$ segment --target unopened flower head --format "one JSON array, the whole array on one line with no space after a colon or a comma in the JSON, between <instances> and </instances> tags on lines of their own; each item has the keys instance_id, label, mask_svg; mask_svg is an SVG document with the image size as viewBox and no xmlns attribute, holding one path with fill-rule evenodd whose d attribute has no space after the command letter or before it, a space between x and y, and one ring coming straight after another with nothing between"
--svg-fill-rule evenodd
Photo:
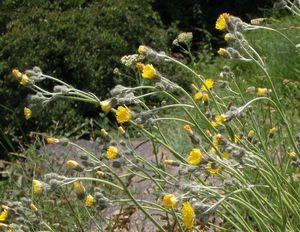
<instances>
[{"instance_id":1,"label":"unopened flower head","mask_svg":"<svg viewBox=\"0 0 300 232\"><path fill-rule=\"evenodd\" d=\"M33 193L37 195L41 194L43 189L42 190L43 183L41 181L37 180L34 179L33 182Z\"/></svg>"},{"instance_id":2,"label":"unopened flower head","mask_svg":"<svg viewBox=\"0 0 300 232\"><path fill-rule=\"evenodd\" d=\"M190 153L189 154L188 159L188 163L192 165L198 165L200 162L201 164L201 162L203 158L203 156L200 150L198 149L194 149L196 148L192 149Z\"/></svg>"},{"instance_id":3,"label":"unopened flower head","mask_svg":"<svg viewBox=\"0 0 300 232\"><path fill-rule=\"evenodd\" d=\"M106 113L110 111L112 107L111 100L103 100L105 101L101 101L100 104L102 111Z\"/></svg>"},{"instance_id":4,"label":"unopened flower head","mask_svg":"<svg viewBox=\"0 0 300 232\"><path fill-rule=\"evenodd\" d=\"M138 53L142 55L146 55L146 53L148 48L146 46L142 45L140 45L138 49Z\"/></svg>"},{"instance_id":5,"label":"unopened flower head","mask_svg":"<svg viewBox=\"0 0 300 232\"><path fill-rule=\"evenodd\" d=\"M77 161L73 160L68 160L66 163L66 167L71 170L75 170L80 172L84 170L83 169L79 164Z\"/></svg>"},{"instance_id":6,"label":"unopened flower head","mask_svg":"<svg viewBox=\"0 0 300 232\"><path fill-rule=\"evenodd\" d=\"M118 153L118 148L114 146L109 146L106 153L107 154L107 158L110 160L115 159L117 157Z\"/></svg>"},{"instance_id":7,"label":"unopened flower head","mask_svg":"<svg viewBox=\"0 0 300 232\"><path fill-rule=\"evenodd\" d=\"M178 200L178 198L173 194L167 194L163 197L162 204L167 208L172 208L177 204Z\"/></svg>"},{"instance_id":8,"label":"unopened flower head","mask_svg":"<svg viewBox=\"0 0 300 232\"><path fill-rule=\"evenodd\" d=\"M217 20L215 26L216 29L221 31L226 29L227 25L227 24L229 21L230 14L228 13L224 13L220 15Z\"/></svg>"},{"instance_id":9,"label":"unopened flower head","mask_svg":"<svg viewBox=\"0 0 300 232\"><path fill-rule=\"evenodd\" d=\"M83 185L81 181L75 181L73 184L73 188L75 193L77 194L78 198L83 199L86 191L84 186Z\"/></svg>"},{"instance_id":10,"label":"unopened flower head","mask_svg":"<svg viewBox=\"0 0 300 232\"><path fill-rule=\"evenodd\" d=\"M289 152L289 154L287 155L289 155L291 159L296 160L297 160L297 156L296 152L292 151L293 152Z\"/></svg>"},{"instance_id":11,"label":"unopened flower head","mask_svg":"<svg viewBox=\"0 0 300 232\"><path fill-rule=\"evenodd\" d=\"M174 160L173 160L167 159L169 160L164 160L164 164L166 165L173 166L180 166L180 163L178 161Z\"/></svg>"},{"instance_id":12,"label":"unopened flower head","mask_svg":"<svg viewBox=\"0 0 300 232\"><path fill-rule=\"evenodd\" d=\"M121 134L125 134L126 133L123 127L121 126L118 127L118 132Z\"/></svg>"},{"instance_id":13,"label":"unopened flower head","mask_svg":"<svg viewBox=\"0 0 300 232\"><path fill-rule=\"evenodd\" d=\"M195 213L193 208L189 202L184 202L182 208L181 213L183 222L185 226L189 229L191 229L193 226L195 218Z\"/></svg>"},{"instance_id":14,"label":"unopened flower head","mask_svg":"<svg viewBox=\"0 0 300 232\"><path fill-rule=\"evenodd\" d=\"M21 78L23 74L17 69L13 69L12 72L12 73L17 79L21 79Z\"/></svg>"},{"instance_id":15,"label":"unopened flower head","mask_svg":"<svg viewBox=\"0 0 300 232\"><path fill-rule=\"evenodd\" d=\"M276 127L272 127L269 131L269 138L273 138L278 129Z\"/></svg>"},{"instance_id":16,"label":"unopened flower head","mask_svg":"<svg viewBox=\"0 0 300 232\"><path fill-rule=\"evenodd\" d=\"M31 203L29 207L31 207L29 208L35 212L39 211L38 210L34 203Z\"/></svg>"},{"instance_id":17,"label":"unopened flower head","mask_svg":"<svg viewBox=\"0 0 300 232\"><path fill-rule=\"evenodd\" d=\"M154 68L152 64L148 64L144 66L142 70L142 77L146 79L150 79L154 78L157 74L157 72L155 68Z\"/></svg>"},{"instance_id":18,"label":"unopened flower head","mask_svg":"<svg viewBox=\"0 0 300 232\"><path fill-rule=\"evenodd\" d=\"M24 107L24 116L26 120L30 119L32 115L32 112L30 108L26 107Z\"/></svg>"},{"instance_id":19,"label":"unopened flower head","mask_svg":"<svg viewBox=\"0 0 300 232\"><path fill-rule=\"evenodd\" d=\"M224 40L228 42L231 41L235 40L235 36L231 33L226 33L224 37Z\"/></svg>"},{"instance_id":20,"label":"unopened flower head","mask_svg":"<svg viewBox=\"0 0 300 232\"><path fill-rule=\"evenodd\" d=\"M47 137L46 140L47 144L56 144L60 142L59 139L52 137Z\"/></svg>"},{"instance_id":21,"label":"unopened flower head","mask_svg":"<svg viewBox=\"0 0 300 232\"><path fill-rule=\"evenodd\" d=\"M117 109L116 116L116 120L117 118L118 123L123 123L129 121L131 119L132 115L129 109L125 106L119 106Z\"/></svg>"}]
</instances>

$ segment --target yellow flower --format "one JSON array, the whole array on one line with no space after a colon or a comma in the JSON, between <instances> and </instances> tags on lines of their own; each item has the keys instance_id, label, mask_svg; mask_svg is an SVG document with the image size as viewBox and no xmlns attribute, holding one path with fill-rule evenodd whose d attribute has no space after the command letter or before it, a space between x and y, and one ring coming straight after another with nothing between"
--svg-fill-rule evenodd
<instances>
[{"instance_id":1,"label":"yellow flower","mask_svg":"<svg viewBox=\"0 0 300 232\"><path fill-rule=\"evenodd\" d=\"M110 100L103 100L105 101L101 101L100 104L102 111L106 113L110 111L112 107L111 102Z\"/></svg>"},{"instance_id":2,"label":"yellow flower","mask_svg":"<svg viewBox=\"0 0 300 232\"><path fill-rule=\"evenodd\" d=\"M205 131L205 135L210 138L212 137L212 135L210 131L208 130L210 129L206 129Z\"/></svg>"},{"instance_id":3,"label":"yellow flower","mask_svg":"<svg viewBox=\"0 0 300 232\"><path fill-rule=\"evenodd\" d=\"M272 127L269 131L269 137L272 138L273 138L273 137L277 131L278 129L276 127Z\"/></svg>"},{"instance_id":4,"label":"yellow flower","mask_svg":"<svg viewBox=\"0 0 300 232\"><path fill-rule=\"evenodd\" d=\"M201 100L203 97L203 93L200 91L199 91L194 95L194 99L197 100Z\"/></svg>"},{"instance_id":5,"label":"yellow flower","mask_svg":"<svg viewBox=\"0 0 300 232\"><path fill-rule=\"evenodd\" d=\"M227 53L226 49L222 48L219 48L218 52L217 53L222 56L225 56Z\"/></svg>"},{"instance_id":6,"label":"yellow flower","mask_svg":"<svg viewBox=\"0 0 300 232\"><path fill-rule=\"evenodd\" d=\"M225 29L226 29L230 14L228 13L225 13L221 14L218 18L216 22L215 27L217 30L221 30L221 31Z\"/></svg>"},{"instance_id":7,"label":"yellow flower","mask_svg":"<svg viewBox=\"0 0 300 232\"><path fill-rule=\"evenodd\" d=\"M249 137L247 138L253 138L255 135L255 131L253 130L251 130L249 131L247 136Z\"/></svg>"},{"instance_id":8,"label":"yellow flower","mask_svg":"<svg viewBox=\"0 0 300 232\"><path fill-rule=\"evenodd\" d=\"M135 63L137 64L135 65L137 69L142 70L143 69L145 65L143 63L137 62L139 63Z\"/></svg>"},{"instance_id":9,"label":"yellow flower","mask_svg":"<svg viewBox=\"0 0 300 232\"><path fill-rule=\"evenodd\" d=\"M219 172L221 168L221 166L215 163L209 162L207 165L208 172L212 174L215 174Z\"/></svg>"},{"instance_id":10,"label":"yellow flower","mask_svg":"<svg viewBox=\"0 0 300 232\"><path fill-rule=\"evenodd\" d=\"M20 83L21 85L26 86L28 84L29 80L28 76L25 74L23 74L21 78Z\"/></svg>"},{"instance_id":11,"label":"yellow flower","mask_svg":"<svg viewBox=\"0 0 300 232\"><path fill-rule=\"evenodd\" d=\"M85 200L85 205L88 207L92 207L93 206L95 201L93 196L89 194L89 196L88 194Z\"/></svg>"},{"instance_id":12,"label":"yellow flower","mask_svg":"<svg viewBox=\"0 0 300 232\"><path fill-rule=\"evenodd\" d=\"M237 145L240 141L240 139L239 135L234 135L234 141Z\"/></svg>"},{"instance_id":13,"label":"yellow flower","mask_svg":"<svg viewBox=\"0 0 300 232\"><path fill-rule=\"evenodd\" d=\"M157 71L156 70L153 66L152 64L148 64L144 66L142 72L142 77L147 79L151 79L155 77L157 75Z\"/></svg>"},{"instance_id":14,"label":"yellow flower","mask_svg":"<svg viewBox=\"0 0 300 232\"><path fill-rule=\"evenodd\" d=\"M268 91L267 88L257 88L257 92L259 97L261 97L265 96Z\"/></svg>"},{"instance_id":15,"label":"yellow flower","mask_svg":"<svg viewBox=\"0 0 300 232\"><path fill-rule=\"evenodd\" d=\"M35 206L33 202L32 204L31 202L30 207L34 212L37 212L38 210L36 206Z\"/></svg>"},{"instance_id":16,"label":"yellow flower","mask_svg":"<svg viewBox=\"0 0 300 232\"><path fill-rule=\"evenodd\" d=\"M171 208L175 206L177 204L178 200L176 196L172 194L167 194L163 197L162 204L167 208Z\"/></svg>"},{"instance_id":17,"label":"yellow flower","mask_svg":"<svg viewBox=\"0 0 300 232\"><path fill-rule=\"evenodd\" d=\"M23 74L17 69L13 69L12 72L13 75L18 79L20 79L21 78Z\"/></svg>"},{"instance_id":18,"label":"yellow flower","mask_svg":"<svg viewBox=\"0 0 300 232\"><path fill-rule=\"evenodd\" d=\"M109 149L108 147L106 154L107 152L107 158L110 160L115 159L117 157L118 151L117 147L113 146L109 146Z\"/></svg>"},{"instance_id":19,"label":"yellow flower","mask_svg":"<svg viewBox=\"0 0 300 232\"><path fill-rule=\"evenodd\" d=\"M214 119L212 122L211 120L211 125L216 128L218 125L218 124Z\"/></svg>"},{"instance_id":20,"label":"yellow flower","mask_svg":"<svg viewBox=\"0 0 300 232\"><path fill-rule=\"evenodd\" d=\"M34 179L33 182L33 193L37 195L39 195L42 191L42 185L43 185L41 181L37 180Z\"/></svg>"},{"instance_id":21,"label":"yellow flower","mask_svg":"<svg viewBox=\"0 0 300 232\"><path fill-rule=\"evenodd\" d=\"M191 125L185 124L184 127L183 127L185 132L189 134L192 134L193 132L190 126Z\"/></svg>"},{"instance_id":22,"label":"yellow flower","mask_svg":"<svg viewBox=\"0 0 300 232\"><path fill-rule=\"evenodd\" d=\"M203 82L205 83L201 86L201 90L204 91L208 91L208 88L209 90L213 88L214 84L214 81L211 79L207 79Z\"/></svg>"},{"instance_id":23,"label":"yellow flower","mask_svg":"<svg viewBox=\"0 0 300 232\"><path fill-rule=\"evenodd\" d=\"M116 120L117 118L118 123L123 123L129 121L131 118L131 113L129 109L125 106L126 107L120 106L117 109L116 116Z\"/></svg>"},{"instance_id":24,"label":"yellow flower","mask_svg":"<svg viewBox=\"0 0 300 232\"><path fill-rule=\"evenodd\" d=\"M0 214L0 222L3 222L7 219L8 215L8 211L5 207L2 212Z\"/></svg>"},{"instance_id":25,"label":"yellow flower","mask_svg":"<svg viewBox=\"0 0 300 232\"><path fill-rule=\"evenodd\" d=\"M231 156L228 152L224 152L223 154L223 158L226 160L230 159Z\"/></svg>"},{"instance_id":26,"label":"yellow flower","mask_svg":"<svg viewBox=\"0 0 300 232\"><path fill-rule=\"evenodd\" d=\"M82 194L86 192L84 191L86 191L84 186L83 185L80 181L77 181L73 183L74 190L76 194Z\"/></svg>"},{"instance_id":27,"label":"yellow flower","mask_svg":"<svg viewBox=\"0 0 300 232\"><path fill-rule=\"evenodd\" d=\"M229 117L225 114L220 114L222 115L218 115L215 117L215 121L218 123L222 123L221 124L225 123L228 119Z\"/></svg>"},{"instance_id":28,"label":"yellow flower","mask_svg":"<svg viewBox=\"0 0 300 232\"><path fill-rule=\"evenodd\" d=\"M67 168L73 170L73 169L77 169L79 167L79 163L77 161L73 160L68 160L66 163Z\"/></svg>"},{"instance_id":29,"label":"yellow flower","mask_svg":"<svg viewBox=\"0 0 300 232\"><path fill-rule=\"evenodd\" d=\"M147 50L147 47L143 45L140 45L138 49L138 53L142 55L145 55Z\"/></svg>"},{"instance_id":30,"label":"yellow flower","mask_svg":"<svg viewBox=\"0 0 300 232\"><path fill-rule=\"evenodd\" d=\"M55 144L59 143L59 139L51 137L49 137L46 139L48 145L49 144Z\"/></svg>"},{"instance_id":31,"label":"yellow flower","mask_svg":"<svg viewBox=\"0 0 300 232\"><path fill-rule=\"evenodd\" d=\"M24 115L26 120L30 119L32 114L32 113L31 109L30 109L26 107L24 107Z\"/></svg>"},{"instance_id":32,"label":"yellow flower","mask_svg":"<svg viewBox=\"0 0 300 232\"><path fill-rule=\"evenodd\" d=\"M296 159L297 157L296 152L293 151L289 153L290 158L292 159Z\"/></svg>"},{"instance_id":33,"label":"yellow flower","mask_svg":"<svg viewBox=\"0 0 300 232\"><path fill-rule=\"evenodd\" d=\"M188 160L189 164L194 165L198 165L200 162L201 164L201 162L203 158L202 154L199 149L192 149L190 153L189 154Z\"/></svg>"},{"instance_id":34,"label":"yellow flower","mask_svg":"<svg viewBox=\"0 0 300 232\"><path fill-rule=\"evenodd\" d=\"M203 100L205 105L209 104L208 103L209 98L208 94L204 93L206 94L203 94Z\"/></svg>"},{"instance_id":35,"label":"yellow flower","mask_svg":"<svg viewBox=\"0 0 300 232\"><path fill-rule=\"evenodd\" d=\"M183 205L181 212L182 216L182 219L185 226L189 229L193 227L194 222L195 218L195 214L194 210L189 202L184 202Z\"/></svg>"},{"instance_id":36,"label":"yellow flower","mask_svg":"<svg viewBox=\"0 0 300 232\"><path fill-rule=\"evenodd\" d=\"M192 82L191 87L193 90L197 90L198 89L196 85L193 83Z\"/></svg>"}]
</instances>

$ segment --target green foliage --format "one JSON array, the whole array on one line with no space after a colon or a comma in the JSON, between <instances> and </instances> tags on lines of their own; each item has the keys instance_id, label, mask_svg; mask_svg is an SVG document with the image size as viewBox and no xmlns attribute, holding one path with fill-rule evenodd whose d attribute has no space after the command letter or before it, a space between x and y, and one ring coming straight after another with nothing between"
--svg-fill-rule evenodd
<instances>
[{"instance_id":1,"label":"green foliage","mask_svg":"<svg viewBox=\"0 0 300 232\"><path fill-rule=\"evenodd\" d=\"M94 92L101 98L105 96L110 88L116 84L112 71L119 62L121 56L136 50L137 46L142 43L164 49L168 40L168 32L164 30L158 14L153 11L148 1L130 0L125 0L112 1L108 0L100 1L43 1L6 0L1 1L0 26L1 35L0 40L0 45L2 49L0 53L0 76L7 80L11 78L10 71L16 67L22 70L38 65L43 71L66 81L75 87ZM16 114L20 119L23 113L19 110L26 104L25 92L15 91L10 90L18 88L16 81L2 81L0 96L4 105L12 110L18 107ZM5 116L1 115L1 127L5 130L15 130L15 135L20 135L21 128L25 129L24 121L20 120L20 127L16 125L13 117L9 117L5 111ZM45 130L52 125L52 117L61 113L59 108L52 104L51 111L47 110L37 118L45 123L38 129ZM78 116L79 112L85 117L89 117L92 112L79 109L71 110L70 114L74 115L71 122L60 118L61 124L65 123L71 125L75 122L82 123L82 116ZM29 129L35 129L36 125L32 122ZM125 82L130 83L130 79L124 79L118 82ZM67 125L65 131L69 129Z\"/></svg>"}]
</instances>

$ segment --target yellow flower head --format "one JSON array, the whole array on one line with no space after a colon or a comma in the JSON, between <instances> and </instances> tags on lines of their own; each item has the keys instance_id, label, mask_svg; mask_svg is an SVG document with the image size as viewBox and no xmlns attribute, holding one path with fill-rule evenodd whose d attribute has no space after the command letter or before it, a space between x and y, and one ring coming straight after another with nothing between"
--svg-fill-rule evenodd
<instances>
[{"instance_id":1,"label":"yellow flower head","mask_svg":"<svg viewBox=\"0 0 300 232\"><path fill-rule=\"evenodd\" d=\"M67 168L73 170L73 169L77 169L79 167L79 163L77 161L73 160L68 160L66 163Z\"/></svg>"},{"instance_id":2,"label":"yellow flower head","mask_svg":"<svg viewBox=\"0 0 300 232\"><path fill-rule=\"evenodd\" d=\"M55 144L59 143L59 139L51 137L47 137L46 141L48 145L49 144Z\"/></svg>"},{"instance_id":3,"label":"yellow flower head","mask_svg":"<svg viewBox=\"0 0 300 232\"><path fill-rule=\"evenodd\" d=\"M223 154L223 158L226 160L230 159L231 156L228 152L224 152Z\"/></svg>"},{"instance_id":4,"label":"yellow flower head","mask_svg":"<svg viewBox=\"0 0 300 232\"><path fill-rule=\"evenodd\" d=\"M227 121L229 117L225 114L220 114L222 115L216 115L215 120L217 123L223 124Z\"/></svg>"},{"instance_id":5,"label":"yellow flower head","mask_svg":"<svg viewBox=\"0 0 300 232\"><path fill-rule=\"evenodd\" d=\"M131 118L131 113L129 109L125 106L126 107L120 106L117 109L116 116L116 120L117 118L118 123L123 123L129 121Z\"/></svg>"},{"instance_id":6,"label":"yellow flower head","mask_svg":"<svg viewBox=\"0 0 300 232\"><path fill-rule=\"evenodd\" d=\"M255 131L253 130L251 130L249 131L247 136L249 137L247 138L253 138L255 135Z\"/></svg>"},{"instance_id":7,"label":"yellow flower head","mask_svg":"<svg viewBox=\"0 0 300 232\"><path fill-rule=\"evenodd\" d=\"M33 182L33 193L37 195L41 194L42 190L42 187L43 183L41 181L37 180L34 179Z\"/></svg>"},{"instance_id":8,"label":"yellow flower head","mask_svg":"<svg viewBox=\"0 0 300 232\"><path fill-rule=\"evenodd\" d=\"M203 158L203 156L199 149L192 149L190 153L189 154L188 160L189 164L194 165L198 165L200 162L201 164L201 162Z\"/></svg>"},{"instance_id":9,"label":"yellow flower head","mask_svg":"<svg viewBox=\"0 0 300 232\"><path fill-rule=\"evenodd\" d=\"M110 160L115 159L117 157L118 151L117 147L113 146L109 146L106 153L107 154L107 158Z\"/></svg>"},{"instance_id":10,"label":"yellow flower head","mask_svg":"<svg viewBox=\"0 0 300 232\"><path fill-rule=\"evenodd\" d=\"M118 127L118 132L121 134L125 134L126 133L123 127L121 126Z\"/></svg>"},{"instance_id":11,"label":"yellow flower head","mask_svg":"<svg viewBox=\"0 0 300 232\"><path fill-rule=\"evenodd\" d=\"M218 173L221 169L221 166L215 163L211 162L210 161L207 165L207 169L209 173L214 174Z\"/></svg>"},{"instance_id":12,"label":"yellow flower head","mask_svg":"<svg viewBox=\"0 0 300 232\"><path fill-rule=\"evenodd\" d=\"M265 96L268 91L268 89L266 88L257 88L257 93L259 97L261 97Z\"/></svg>"},{"instance_id":13,"label":"yellow flower head","mask_svg":"<svg viewBox=\"0 0 300 232\"><path fill-rule=\"evenodd\" d=\"M142 77L147 79L151 79L155 77L157 75L157 71L156 70L153 66L152 64L148 64L144 66L142 70Z\"/></svg>"},{"instance_id":14,"label":"yellow flower head","mask_svg":"<svg viewBox=\"0 0 300 232\"><path fill-rule=\"evenodd\" d=\"M106 113L110 111L112 107L111 102L110 100L105 100L100 102L101 110Z\"/></svg>"},{"instance_id":15,"label":"yellow flower head","mask_svg":"<svg viewBox=\"0 0 300 232\"><path fill-rule=\"evenodd\" d=\"M166 208L170 208L174 207L177 203L178 202L178 198L173 194L166 194L163 198L162 203Z\"/></svg>"},{"instance_id":16,"label":"yellow flower head","mask_svg":"<svg viewBox=\"0 0 300 232\"><path fill-rule=\"evenodd\" d=\"M26 120L30 119L32 114L32 112L30 108L24 107L24 115Z\"/></svg>"},{"instance_id":17,"label":"yellow flower head","mask_svg":"<svg viewBox=\"0 0 300 232\"><path fill-rule=\"evenodd\" d=\"M226 49L222 48L219 48L218 52L217 53L222 56L225 56L227 53Z\"/></svg>"},{"instance_id":18,"label":"yellow flower head","mask_svg":"<svg viewBox=\"0 0 300 232\"><path fill-rule=\"evenodd\" d=\"M143 69L145 65L143 63L137 62L139 63L135 63L137 64L135 65L137 69L142 70L143 70Z\"/></svg>"},{"instance_id":19,"label":"yellow flower head","mask_svg":"<svg viewBox=\"0 0 300 232\"><path fill-rule=\"evenodd\" d=\"M175 166L180 166L180 163L178 161L174 160L171 160L167 159L169 160L164 160L164 164L166 165Z\"/></svg>"},{"instance_id":20,"label":"yellow flower head","mask_svg":"<svg viewBox=\"0 0 300 232\"><path fill-rule=\"evenodd\" d=\"M193 90L197 90L198 89L196 85L193 83L192 82L191 87Z\"/></svg>"},{"instance_id":21,"label":"yellow flower head","mask_svg":"<svg viewBox=\"0 0 300 232\"><path fill-rule=\"evenodd\" d=\"M8 216L8 209L5 205L5 207L2 206L2 210L3 209L0 214L0 222L4 222L6 220Z\"/></svg>"},{"instance_id":22,"label":"yellow flower head","mask_svg":"<svg viewBox=\"0 0 300 232\"><path fill-rule=\"evenodd\" d=\"M297 157L296 152L293 151L289 153L290 158L294 160L298 158Z\"/></svg>"},{"instance_id":23,"label":"yellow flower head","mask_svg":"<svg viewBox=\"0 0 300 232\"><path fill-rule=\"evenodd\" d=\"M194 96L194 99L197 100L201 100L203 98L203 94L202 91L198 91Z\"/></svg>"},{"instance_id":24,"label":"yellow flower head","mask_svg":"<svg viewBox=\"0 0 300 232\"><path fill-rule=\"evenodd\" d=\"M194 222L195 218L195 214L194 210L189 202L184 202L183 205L181 212L182 216L182 219L185 226L189 229L193 227Z\"/></svg>"},{"instance_id":25,"label":"yellow flower head","mask_svg":"<svg viewBox=\"0 0 300 232\"><path fill-rule=\"evenodd\" d=\"M89 194L89 196L88 194L85 200L85 205L88 207L92 207L93 206L95 201L93 196Z\"/></svg>"},{"instance_id":26,"label":"yellow flower head","mask_svg":"<svg viewBox=\"0 0 300 232\"><path fill-rule=\"evenodd\" d=\"M277 131L278 129L276 127L272 127L269 132L270 137L271 136L275 136L274 135Z\"/></svg>"},{"instance_id":27,"label":"yellow flower head","mask_svg":"<svg viewBox=\"0 0 300 232\"><path fill-rule=\"evenodd\" d=\"M107 137L108 133L103 127L100 131L101 131L101 135L105 137L106 135Z\"/></svg>"},{"instance_id":28,"label":"yellow flower head","mask_svg":"<svg viewBox=\"0 0 300 232\"><path fill-rule=\"evenodd\" d=\"M74 192L77 194L82 194L86 192L84 191L86 191L84 186L83 186L82 182L78 181L77 181L73 183Z\"/></svg>"},{"instance_id":29,"label":"yellow flower head","mask_svg":"<svg viewBox=\"0 0 300 232\"><path fill-rule=\"evenodd\" d=\"M23 74L17 69L13 69L12 72L13 75L18 79L20 79L21 78Z\"/></svg>"},{"instance_id":30,"label":"yellow flower head","mask_svg":"<svg viewBox=\"0 0 300 232\"><path fill-rule=\"evenodd\" d=\"M208 94L204 93L206 94L203 94L203 100L205 104L208 104L209 97Z\"/></svg>"},{"instance_id":31,"label":"yellow flower head","mask_svg":"<svg viewBox=\"0 0 300 232\"><path fill-rule=\"evenodd\" d=\"M30 209L35 212L39 211L38 210L34 203L31 203L30 205Z\"/></svg>"},{"instance_id":32,"label":"yellow flower head","mask_svg":"<svg viewBox=\"0 0 300 232\"><path fill-rule=\"evenodd\" d=\"M189 134L192 134L193 132L190 125L186 124L183 126L185 132Z\"/></svg>"},{"instance_id":33,"label":"yellow flower head","mask_svg":"<svg viewBox=\"0 0 300 232\"><path fill-rule=\"evenodd\" d=\"M207 79L203 82L205 83L201 86L201 90L204 91L208 91L208 88L209 90L213 88L214 84L214 81L211 79Z\"/></svg>"},{"instance_id":34,"label":"yellow flower head","mask_svg":"<svg viewBox=\"0 0 300 232\"><path fill-rule=\"evenodd\" d=\"M28 76L25 74L23 74L21 78L20 83L21 85L26 86L28 84L29 80Z\"/></svg>"},{"instance_id":35,"label":"yellow flower head","mask_svg":"<svg viewBox=\"0 0 300 232\"><path fill-rule=\"evenodd\" d=\"M221 31L225 29L226 29L227 25L227 24L229 21L230 14L228 13L224 13L220 15L217 20L215 26L216 29Z\"/></svg>"},{"instance_id":36,"label":"yellow flower head","mask_svg":"<svg viewBox=\"0 0 300 232\"><path fill-rule=\"evenodd\" d=\"M205 135L210 138L212 137L212 135L209 129L206 129L205 131Z\"/></svg>"}]
</instances>

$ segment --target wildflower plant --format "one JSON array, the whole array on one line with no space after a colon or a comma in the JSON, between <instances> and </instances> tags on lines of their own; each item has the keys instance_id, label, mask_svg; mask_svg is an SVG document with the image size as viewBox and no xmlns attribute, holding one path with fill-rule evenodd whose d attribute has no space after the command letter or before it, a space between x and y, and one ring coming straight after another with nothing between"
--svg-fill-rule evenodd
<instances>
[{"instance_id":1,"label":"wildflower plant","mask_svg":"<svg viewBox=\"0 0 300 232\"><path fill-rule=\"evenodd\" d=\"M29 97L29 104L24 111L26 119L34 117L35 109L41 106L46 107L49 102L59 99L79 101L95 105L105 113L112 112L115 116L115 126L118 136L113 136L102 127L99 144L101 155L89 151L68 139L42 135L49 144L58 144L76 147L84 155L63 161L68 171L64 174L50 173L33 180L33 195L37 196L54 194L58 191L72 186L72 191L92 218L112 205L131 206L143 213L148 220L160 231L185 231L193 228L198 231L209 227L216 230L243 231L294 231L300 227L299 196L299 185L294 179L299 163L299 154L300 137L287 120L281 99L278 94L264 59L247 40L247 31L268 30L281 34L282 38L297 49L294 43L280 32L268 27L247 24L237 17L224 13L217 19L216 29L224 32L230 47L220 49L218 53L225 58L254 63L261 69L266 80L266 86L259 86L243 91L237 83L237 78L228 65L222 68L219 79L214 77L206 77L173 57L143 45L138 48L136 54L123 57L122 61L127 67L134 63L141 81L139 86L129 87L118 85L110 91L111 97L107 99L99 99L95 94L77 89L54 77L46 75L37 67L23 73L14 69L13 74L21 84L31 89L36 94ZM159 66L163 63L176 64L191 74L191 89L185 89L177 84L167 74L159 72ZM138 133L153 145L153 157L144 157L132 144L130 130ZM188 151L182 152L174 147L176 136L167 134L164 129L176 123L185 134L181 139L188 141ZM138 178L139 182L151 182L152 201L142 199L131 183L133 178ZM184 42L187 46L192 40L192 34L186 33L177 37L173 44L179 46ZM153 107L144 99L161 94L164 100L161 105ZM256 106L267 106L272 112L265 119ZM53 81L53 90L43 88L39 83L45 80ZM167 157L156 148L165 149L169 152ZM106 226L95 221L98 228L101 230ZM6 212L2 211L0 218L6 220ZM213 223L217 217L221 220L222 224ZM165 215L164 219L157 219L155 215ZM290 10L297 11L295 3ZM282 145L282 141L286 142L289 148Z\"/></svg>"}]
</instances>

